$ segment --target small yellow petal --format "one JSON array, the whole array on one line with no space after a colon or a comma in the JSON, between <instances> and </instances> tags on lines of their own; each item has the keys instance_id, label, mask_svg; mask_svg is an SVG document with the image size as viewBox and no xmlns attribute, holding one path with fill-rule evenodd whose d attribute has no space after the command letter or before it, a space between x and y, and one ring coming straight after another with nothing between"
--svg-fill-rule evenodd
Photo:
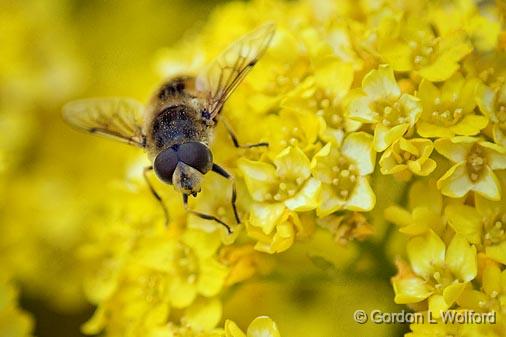
<instances>
[{"instance_id":1,"label":"small yellow petal","mask_svg":"<svg viewBox=\"0 0 506 337\"><path fill-rule=\"evenodd\" d=\"M365 177L359 177L355 188L351 197L346 203L345 208L350 210L357 211L368 211L374 208L376 202L376 198L374 192L371 187L369 183Z\"/></svg>"},{"instance_id":2,"label":"small yellow petal","mask_svg":"<svg viewBox=\"0 0 506 337\"><path fill-rule=\"evenodd\" d=\"M453 305L462 294L465 288L465 283L455 283L446 287L443 291L443 296L445 301L448 306L449 307Z\"/></svg>"},{"instance_id":3,"label":"small yellow petal","mask_svg":"<svg viewBox=\"0 0 506 337\"><path fill-rule=\"evenodd\" d=\"M469 137L455 137L453 138L439 139L435 141L434 145L436 150L441 154L455 163L459 163L465 161L470 150L473 145L477 139Z\"/></svg>"},{"instance_id":4,"label":"small yellow petal","mask_svg":"<svg viewBox=\"0 0 506 337\"><path fill-rule=\"evenodd\" d=\"M447 206L445 210L445 214L448 220L449 225L454 229L456 233L462 235L471 243L477 244L481 243L482 225L482 219L480 215L474 207L458 204L452 204Z\"/></svg>"},{"instance_id":5,"label":"small yellow petal","mask_svg":"<svg viewBox=\"0 0 506 337\"><path fill-rule=\"evenodd\" d=\"M280 337L280 334L276 324L272 319L266 316L261 316L254 319L249 326L247 330L247 337Z\"/></svg>"},{"instance_id":6,"label":"small yellow petal","mask_svg":"<svg viewBox=\"0 0 506 337\"><path fill-rule=\"evenodd\" d=\"M445 244L431 229L427 234L410 239L407 245L407 253L413 269L415 273L427 279L431 277L434 272L434 268L444 265L445 255Z\"/></svg>"},{"instance_id":7,"label":"small yellow petal","mask_svg":"<svg viewBox=\"0 0 506 337\"><path fill-rule=\"evenodd\" d=\"M373 149L372 145L373 137L365 132L356 132L347 136L344 141L341 148L341 152L349 158L354 160L357 166L358 171L362 175L367 175L373 172L376 158L376 153Z\"/></svg>"},{"instance_id":8,"label":"small yellow petal","mask_svg":"<svg viewBox=\"0 0 506 337\"><path fill-rule=\"evenodd\" d=\"M485 249L485 255L493 260L506 265L506 241L504 241L500 243L500 244L492 246L487 246Z\"/></svg>"},{"instance_id":9,"label":"small yellow petal","mask_svg":"<svg viewBox=\"0 0 506 337\"><path fill-rule=\"evenodd\" d=\"M482 283L483 288L484 292L488 295L501 293L501 269L495 264L491 263L486 265L485 269L483 270Z\"/></svg>"},{"instance_id":10,"label":"small yellow petal","mask_svg":"<svg viewBox=\"0 0 506 337\"><path fill-rule=\"evenodd\" d=\"M226 337L246 337L246 336L237 325L236 323L230 320L226 320L224 325L225 333Z\"/></svg>"},{"instance_id":11,"label":"small yellow petal","mask_svg":"<svg viewBox=\"0 0 506 337\"><path fill-rule=\"evenodd\" d=\"M463 236L456 234L448 247L446 255L446 263L448 267L457 278L462 281L470 281L476 277L477 271L477 265L476 248L469 245Z\"/></svg>"},{"instance_id":12,"label":"small yellow petal","mask_svg":"<svg viewBox=\"0 0 506 337\"><path fill-rule=\"evenodd\" d=\"M395 295L394 302L400 304L416 303L424 300L429 297L433 293L430 286L423 279L416 277L410 278L394 278L392 282L394 289Z\"/></svg>"},{"instance_id":13,"label":"small yellow petal","mask_svg":"<svg viewBox=\"0 0 506 337\"><path fill-rule=\"evenodd\" d=\"M464 163L459 163L451 168L437 181L437 185L443 194L455 198L459 198L464 196L473 188L473 184L468 177L467 170Z\"/></svg>"},{"instance_id":14,"label":"small yellow petal","mask_svg":"<svg viewBox=\"0 0 506 337\"><path fill-rule=\"evenodd\" d=\"M497 201L501 199L501 187L499 182L496 176L493 172L491 168L487 166L482 173L480 180L475 183L472 189L479 194L488 199Z\"/></svg>"},{"instance_id":15,"label":"small yellow petal","mask_svg":"<svg viewBox=\"0 0 506 337\"><path fill-rule=\"evenodd\" d=\"M393 127L389 128L382 124L378 124L374 131L374 147L375 151L380 152L384 151L386 149L393 143L404 135L409 128L409 124L400 124Z\"/></svg>"},{"instance_id":16,"label":"small yellow petal","mask_svg":"<svg viewBox=\"0 0 506 337\"><path fill-rule=\"evenodd\" d=\"M298 193L293 197L289 199L285 200L284 204L291 210L296 211L308 211L314 209L318 206L321 186L321 182L314 178L310 178L304 185Z\"/></svg>"}]
</instances>

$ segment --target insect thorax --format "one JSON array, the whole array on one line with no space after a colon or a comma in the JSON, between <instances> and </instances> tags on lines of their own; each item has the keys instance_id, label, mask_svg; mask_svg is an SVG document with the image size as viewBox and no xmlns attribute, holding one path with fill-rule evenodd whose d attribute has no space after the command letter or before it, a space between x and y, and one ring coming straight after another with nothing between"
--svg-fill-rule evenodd
<instances>
[{"instance_id":1,"label":"insect thorax","mask_svg":"<svg viewBox=\"0 0 506 337\"><path fill-rule=\"evenodd\" d=\"M180 144L194 141L208 143L209 131L205 124L202 120L197 118L197 112L187 105L175 105L166 108L157 114L152 123L152 134L154 146L157 151L171 146L175 144Z\"/></svg>"}]
</instances>

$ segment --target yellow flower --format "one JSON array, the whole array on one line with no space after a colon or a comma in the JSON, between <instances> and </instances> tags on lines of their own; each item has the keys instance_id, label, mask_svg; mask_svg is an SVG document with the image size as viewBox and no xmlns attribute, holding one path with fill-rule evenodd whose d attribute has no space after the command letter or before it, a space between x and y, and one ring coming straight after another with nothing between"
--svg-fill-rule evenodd
<instances>
[{"instance_id":1,"label":"yellow flower","mask_svg":"<svg viewBox=\"0 0 506 337\"><path fill-rule=\"evenodd\" d=\"M357 132L348 135L344 140L340 149L337 145L330 143L326 144L313 158L311 163L313 174L322 184L321 199L317 206L317 216L323 217L342 209L357 211L368 211L374 208L375 202L375 196L373 191L369 184L367 176L373 172L375 163L375 153L372 146L372 136L363 132Z\"/></svg>"},{"instance_id":2,"label":"yellow flower","mask_svg":"<svg viewBox=\"0 0 506 337\"><path fill-rule=\"evenodd\" d=\"M405 140L405 138L401 138L393 143L383 154L379 162L381 169L381 173L386 174L394 174L395 177L401 180L409 180L413 174L421 176L427 176L435 169L437 164L434 160L429 158L434 147L433 143L430 140L421 138Z\"/></svg>"},{"instance_id":3,"label":"yellow flower","mask_svg":"<svg viewBox=\"0 0 506 337\"><path fill-rule=\"evenodd\" d=\"M233 321L227 320L225 323L225 336L228 337L279 337L281 336L277 327L276 323L270 318L266 316L261 316L256 318L252 321L248 327L246 335Z\"/></svg>"},{"instance_id":4,"label":"yellow flower","mask_svg":"<svg viewBox=\"0 0 506 337\"><path fill-rule=\"evenodd\" d=\"M254 111L265 112L277 106L285 94L295 88L309 72L309 60L301 47L301 41L289 30L283 27L278 27L276 34L266 54L262 59L261 66L264 71L254 71L248 76L248 80L253 89L253 96L249 98L252 102L251 107ZM239 103L244 105L244 102Z\"/></svg>"},{"instance_id":5,"label":"yellow flower","mask_svg":"<svg viewBox=\"0 0 506 337\"><path fill-rule=\"evenodd\" d=\"M293 242L297 232L304 230L295 212L303 212L317 208L321 187L321 182L311 176L310 161L298 147L288 147L275 157L272 164L260 161L252 161L244 158L238 159L238 167L243 176L248 190L253 200L250 206L250 212L247 224L248 234L259 241L254 249L271 253L283 251L289 248Z\"/></svg>"},{"instance_id":6,"label":"yellow flower","mask_svg":"<svg viewBox=\"0 0 506 337\"><path fill-rule=\"evenodd\" d=\"M422 110L420 100L413 96L401 92L400 88L395 79L392 68L387 65L382 65L376 70L371 71L362 79L362 90L351 93L346 110L349 117L358 121L374 125L374 149L378 152L384 151L389 146L404 135L409 128L414 126L419 117Z\"/></svg>"},{"instance_id":7,"label":"yellow flower","mask_svg":"<svg viewBox=\"0 0 506 337\"><path fill-rule=\"evenodd\" d=\"M499 145L506 147L506 82L495 90L483 84L478 87L477 96L478 105L481 111L489 118L492 125L492 133L494 141Z\"/></svg>"},{"instance_id":8,"label":"yellow flower","mask_svg":"<svg viewBox=\"0 0 506 337\"><path fill-rule=\"evenodd\" d=\"M416 71L421 77L429 81L444 81L453 75L460 68L459 61L472 51L472 46L469 42L465 32L462 30L457 30L439 37L435 35L429 24L412 16L401 20L388 31L385 35L384 41L380 41L379 52L392 67L395 71L400 72Z\"/></svg>"},{"instance_id":9,"label":"yellow flower","mask_svg":"<svg viewBox=\"0 0 506 337\"><path fill-rule=\"evenodd\" d=\"M317 224L321 227L327 229L332 234L334 241L342 245L344 245L354 240L362 241L370 237L374 234L374 229L373 225L369 223L367 219L362 213L356 212L347 212L341 215L332 214L323 218L317 219Z\"/></svg>"},{"instance_id":10,"label":"yellow flower","mask_svg":"<svg viewBox=\"0 0 506 337\"><path fill-rule=\"evenodd\" d=\"M284 208L281 204L268 204L256 203L252 205L250 218L247 224L248 235L258 241L255 245L256 250L272 254L284 251L291 247L296 238L304 238L311 234L313 229L312 223L303 223L297 213Z\"/></svg>"},{"instance_id":11,"label":"yellow flower","mask_svg":"<svg viewBox=\"0 0 506 337\"><path fill-rule=\"evenodd\" d=\"M356 131L360 127L361 123L350 119L344 114L342 103L344 97L348 92L353 80L353 68L348 64L340 61L334 57L327 57L317 64L313 76L309 77L295 89L286 96L281 106L296 110L302 110L317 115L321 125L320 130L320 136L324 141L341 143L346 132ZM341 80L335 81L336 77Z\"/></svg>"},{"instance_id":12,"label":"yellow flower","mask_svg":"<svg viewBox=\"0 0 506 337\"><path fill-rule=\"evenodd\" d=\"M316 208L318 203L317 199L320 189L320 182L311 177L311 171L310 162L306 155L297 147L288 147L277 155L273 161L273 165L269 163L258 161L253 161L243 158L238 159L238 167L244 178L248 191L254 201L262 203L270 203L282 205L288 209L295 211L308 211Z\"/></svg>"},{"instance_id":13,"label":"yellow flower","mask_svg":"<svg viewBox=\"0 0 506 337\"><path fill-rule=\"evenodd\" d=\"M436 234L442 234L445 227L445 221L442 215L443 199L436 186L436 183L432 181L417 181L410 187L408 198L408 210L396 205L387 207L384 212L385 219L400 227L399 232L412 236L423 234L432 229Z\"/></svg>"},{"instance_id":14,"label":"yellow flower","mask_svg":"<svg viewBox=\"0 0 506 337\"><path fill-rule=\"evenodd\" d=\"M427 15L434 24L438 32L443 36L445 36L457 30L463 30L467 33L469 40L477 51L482 52L488 52L496 48L498 36L500 32L501 27L497 13L492 5L478 8L476 1L466 0L460 0L458 1L448 2L441 6L440 3L433 3L429 8L429 12Z\"/></svg>"},{"instance_id":15,"label":"yellow flower","mask_svg":"<svg viewBox=\"0 0 506 337\"><path fill-rule=\"evenodd\" d=\"M477 276L477 265L476 248L468 244L464 237L455 235L447 247L440 237L431 230L425 234L411 238L407 245L407 250L411 269L401 265L399 272L392 280L395 293L395 302L400 304L415 303L428 299L429 309L437 318L441 310L447 310L459 297L467 284Z\"/></svg>"},{"instance_id":16,"label":"yellow flower","mask_svg":"<svg viewBox=\"0 0 506 337\"><path fill-rule=\"evenodd\" d=\"M221 243L218 233L208 233L198 230L188 229L178 242L172 241L167 251L168 259L166 267L171 274L171 279L169 291L172 305L177 308L185 307L191 304L198 295L209 297L215 296L221 291L228 273L228 269L218 261L215 255Z\"/></svg>"},{"instance_id":17,"label":"yellow flower","mask_svg":"<svg viewBox=\"0 0 506 337\"><path fill-rule=\"evenodd\" d=\"M215 254L221 243L218 233L207 233L189 228L179 239L165 235L144 233L125 246L133 248L126 257L117 257L119 261L109 261L109 263L118 263L121 268L118 275L113 275L113 283L99 293L104 298L99 298L100 304L93 317L83 327L83 331L90 334L96 334L105 328L111 336L142 335L165 324L169 316L172 307L185 309L183 317L186 325L204 326L209 330L221 319L221 304L218 300L219 308L212 298L222 290L228 269L217 261Z\"/></svg>"},{"instance_id":18,"label":"yellow flower","mask_svg":"<svg viewBox=\"0 0 506 337\"><path fill-rule=\"evenodd\" d=\"M169 290L170 278L168 273L163 272L137 265L131 265L124 271L110 296L102 300L94 314L82 327L82 331L86 334L97 334L105 329L108 336L130 336L141 335L165 323L170 312L170 303Z\"/></svg>"},{"instance_id":19,"label":"yellow flower","mask_svg":"<svg viewBox=\"0 0 506 337\"><path fill-rule=\"evenodd\" d=\"M322 127L318 118L313 112L305 110L296 110L289 108L283 108L279 113L267 116L263 121L265 128L265 138L269 140L269 146L268 151L270 155L276 156L288 147L297 147L306 152L313 150L319 134Z\"/></svg>"},{"instance_id":20,"label":"yellow flower","mask_svg":"<svg viewBox=\"0 0 506 337\"><path fill-rule=\"evenodd\" d=\"M495 311L498 315L506 315L506 270L502 270L496 263L487 262L483 268L481 276L481 286L479 290L473 289L470 287L465 290L458 302L461 307L471 309L482 312L490 312Z\"/></svg>"},{"instance_id":21,"label":"yellow flower","mask_svg":"<svg viewBox=\"0 0 506 337\"><path fill-rule=\"evenodd\" d=\"M463 236L471 243L477 245L479 251L481 251L489 258L506 265L506 204L502 201L491 201L476 194L475 201L475 207L459 204L455 204L447 206L445 213L448 219L448 222L455 232ZM506 182L503 175L502 179L503 186L506 186Z\"/></svg>"},{"instance_id":22,"label":"yellow flower","mask_svg":"<svg viewBox=\"0 0 506 337\"><path fill-rule=\"evenodd\" d=\"M253 244L246 244L242 245L225 246L220 251L220 261L229 268L230 271L224 284L228 286L245 281L245 280L249 279L258 273L266 273L271 267L272 261L266 257L267 256L255 250Z\"/></svg>"},{"instance_id":23,"label":"yellow flower","mask_svg":"<svg viewBox=\"0 0 506 337\"><path fill-rule=\"evenodd\" d=\"M469 137L455 137L450 139L440 139L435 142L435 147L438 152L450 160L455 163L437 182L438 187L444 195L456 198L465 196L469 191L473 191L491 200L499 200L501 196L501 191L499 182L493 171L506 169L506 149L492 143L477 138Z\"/></svg>"},{"instance_id":24,"label":"yellow flower","mask_svg":"<svg viewBox=\"0 0 506 337\"><path fill-rule=\"evenodd\" d=\"M419 88L418 97L422 100L423 112L420 120L417 124L417 130L420 135L424 137L452 137L456 135L464 135L469 136L478 134L488 123L488 118L484 116L474 114L474 109L476 105L475 98L475 91L479 82L476 78L470 78L464 79L460 73L456 73L453 77L446 81L440 89L430 82L426 80L422 80Z\"/></svg>"}]
</instances>

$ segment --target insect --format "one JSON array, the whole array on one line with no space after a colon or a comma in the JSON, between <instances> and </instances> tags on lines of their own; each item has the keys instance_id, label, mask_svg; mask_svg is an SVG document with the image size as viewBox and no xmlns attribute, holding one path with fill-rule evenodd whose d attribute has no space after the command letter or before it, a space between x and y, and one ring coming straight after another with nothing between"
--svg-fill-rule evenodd
<instances>
[{"instance_id":1,"label":"insect","mask_svg":"<svg viewBox=\"0 0 506 337\"><path fill-rule=\"evenodd\" d=\"M143 175L151 192L163 208L166 224L168 224L168 212L165 204L148 177L148 173L153 171L160 180L175 187L182 195L184 206L190 212L202 218L215 221L222 225L231 233L231 227L215 216L188 209L188 196L196 196L201 190L200 186L206 172L212 171L232 181L232 193L231 202L236 222L240 223L236 205L237 194L234 180L228 172L213 161L213 156L209 147L224 104L228 98L258 61L267 49L275 32L275 24L269 23L258 28L234 42L203 70L195 76L178 76L166 80L155 93L146 106L132 98L91 98L69 102L63 108L63 119L74 127L92 133L112 138L144 149L153 164L144 168ZM229 126L225 123L234 145L243 148L267 146L267 143L241 145Z\"/></svg>"}]
</instances>

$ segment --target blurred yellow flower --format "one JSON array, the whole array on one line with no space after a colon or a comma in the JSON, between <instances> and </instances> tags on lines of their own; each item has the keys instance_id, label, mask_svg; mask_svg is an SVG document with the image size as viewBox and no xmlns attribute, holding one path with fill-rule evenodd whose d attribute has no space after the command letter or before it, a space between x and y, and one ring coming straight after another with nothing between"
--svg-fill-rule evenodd
<instances>
[{"instance_id":1,"label":"blurred yellow flower","mask_svg":"<svg viewBox=\"0 0 506 337\"><path fill-rule=\"evenodd\" d=\"M370 71L362 80L362 89L351 93L346 110L349 117L355 120L365 123L373 124L374 128L374 149L378 152L382 152L394 142L403 136L409 128L414 126L420 115L422 107L419 99L409 94L402 93L399 86L396 81L392 68L387 65L381 65L378 69Z\"/></svg>"},{"instance_id":2,"label":"blurred yellow flower","mask_svg":"<svg viewBox=\"0 0 506 337\"><path fill-rule=\"evenodd\" d=\"M248 327L246 334L240 330L240 329L233 321L227 320L225 323L225 336L228 337L279 337L281 336L278 330L276 323L270 318L266 316L262 316L254 319Z\"/></svg>"},{"instance_id":3,"label":"blurred yellow flower","mask_svg":"<svg viewBox=\"0 0 506 337\"><path fill-rule=\"evenodd\" d=\"M423 234L432 229L437 235L442 234L445 227L445 220L442 215L443 207L443 198L436 186L436 183L432 181L417 181L410 187L408 198L408 210L397 205L393 205L386 208L384 212L385 219L400 227L399 232L412 236Z\"/></svg>"},{"instance_id":4,"label":"blurred yellow flower","mask_svg":"<svg viewBox=\"0 0 506 337\"><path fill-rule=\"evenodd\" d=\"M216 295L221 291L228 273L227 267L218 262L216 256L217 250L221 243L219 236L213 233L207 233L197 230L187 230L178 242L172 242L168 248L168 265L163 267L168 269L171 274L170 295L172 305L177 308L185 307L191 304L199 294L207 297L211 297Z\"/></svg>"},{"instance_id":5,"label":"blurred yellow flower","mask_svg":"<svg viewBox=\"0 0 506 337\"><path fill-rule=\"evenodd\" d=\"M461 136L448 139L440 139L436 140L435 145L436 150L455 164L439 179L437 185L443 194L455 198L464 197L469 191L473 191L491 200L499 200L501 197L501 188L498 179L493 171L506 169L506 149L492 143L477 138Z\"/></svg>"},{"instance_id":6,"label":"blurred yellow flower","mask_svg":"<svg viewBox=\"0 0 506 337\"><path fill-rule=\"evenodd\" d=\"M416 71L423 78L429 81L444 81L453 75L460 68L459 61L472 51L472 47L465 32L461 29L450 32L441 36L436 36L429 23L424 21L418 15L420 14L416 14L410 17L401 19L386 32L384 40L380 44L380 53L396 72Z\"/></svg>"},{"instance_id":7,"label":"blurred yellow flower","mask_svg":"<svg viewBox=\"0 0 506 337\"><path fill-rule=\"evenodd\" d=\"M26 313L18 308L17 304L18 296L18 292L12 283L8 278L4 270L0 276L0 336L11 337L25 337L32 336L33 324L32 318Z\"/></svg>"}]
</instances>

